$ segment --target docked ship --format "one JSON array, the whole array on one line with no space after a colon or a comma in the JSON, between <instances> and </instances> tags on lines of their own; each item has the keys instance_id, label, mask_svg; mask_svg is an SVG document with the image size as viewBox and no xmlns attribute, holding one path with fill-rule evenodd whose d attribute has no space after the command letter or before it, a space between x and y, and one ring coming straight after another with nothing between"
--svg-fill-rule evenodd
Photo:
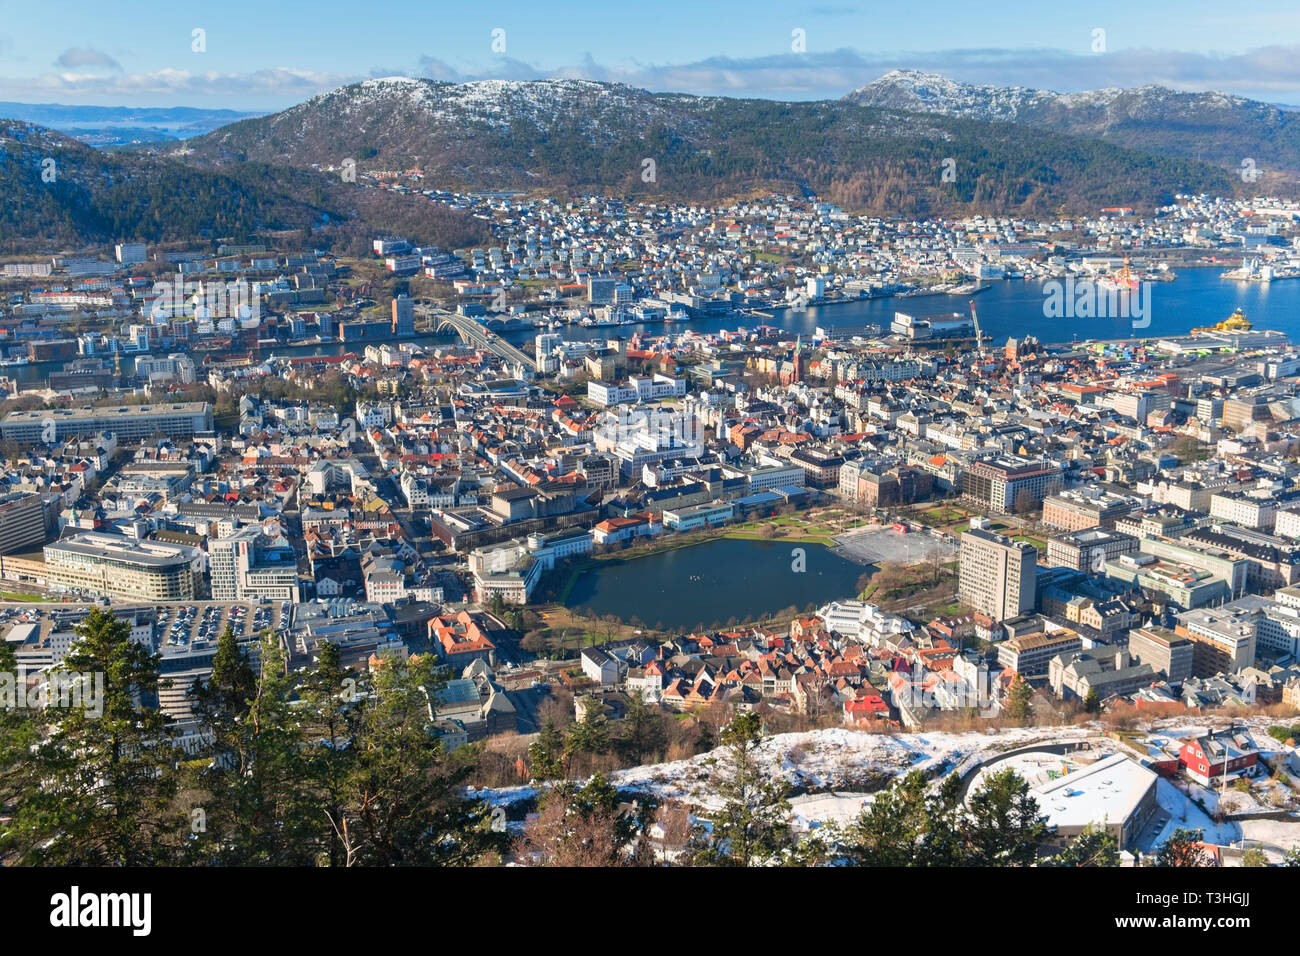
<instances>
[{"instance_id":1,"label":"docked ship","mask_svg":"<svg viewBox=\"0 0 1300 956\"><path fill-rule=\"evenodd\" d=\"M1247 332L1253 330L1253 325L1247 318L1241 308L1236 308L1229 317L1211 327L1194 328L1191 334L1214 332Z\"/></svg>"},{"instance_id":2,"label":"docked ship","mask_svg":"<svg viewBox=\"0 0 1300 956\"><path fill-rule=\"evenodd\" d=\"M1137 292L1140 286L1140 279L1132 272L1129 258L1125 258L1123 268L1116 274L1105 274L1098 277L1096 283L1099 288L1128 293Z\"/></svg>"}]
</instances>

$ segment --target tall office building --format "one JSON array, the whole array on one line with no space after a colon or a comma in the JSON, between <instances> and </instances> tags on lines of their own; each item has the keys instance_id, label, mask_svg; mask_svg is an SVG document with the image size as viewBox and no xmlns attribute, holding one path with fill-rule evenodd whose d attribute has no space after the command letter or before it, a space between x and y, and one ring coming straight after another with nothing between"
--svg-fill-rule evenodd
<instances>
[{"instance_id":1,"label":"tall office building","mask_svg":"<svg viewBox=\"0 0 1300 956\"><path fill-rule=\"evenodd\" d=\"M980 529L973 529L961 534L958 600L974 609L1000 621L1028 613L1034 609L1038 551L1031 545Z\"/></svg>"},{"instance_id":2,"label":"tall office building","mask_svg":"<svg viewBox=\"0 0 1300 956\"><path fill-rule=\"evenodd\" d=\"M300 601L296 558L292 548L283 539L275 540L265 537L257 526L238 529L230 536L208 541L212 600L217 601L235 601L254 599Z\"/></svg>"},{"instance_id":3,"label":"tall office building","mask_svg":"<svg viewBox=\"0 0 1300 956\"><path fill-rule=\"evenodd\" d=\"M45 511L41 495L36 493L15 492L0 497L0 554L7 555L38 547L44 543L46 535Z\"/></svg>"},{"instance_id":4,"label":"tall office building","mask_svg":"<svg viewBox=\"0 0 1300 956\"><path fill-rule=\"evenodd\" d=\"M414 301L403 293L392 300L392 335L399 337L411 336L415 334L414 318Z\"/></svg>"}]
</instances>

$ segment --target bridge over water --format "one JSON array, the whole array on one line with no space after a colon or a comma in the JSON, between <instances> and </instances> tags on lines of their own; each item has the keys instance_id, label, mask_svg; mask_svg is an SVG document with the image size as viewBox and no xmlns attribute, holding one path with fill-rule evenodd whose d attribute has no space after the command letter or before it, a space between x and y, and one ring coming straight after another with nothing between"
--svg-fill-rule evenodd
<instances>
[{"instance_id":1,"label":"bridge over water","mask_svg":"<svg viewBox=\"0 0 1300 956\"><path fill-rule=\"evenodd\" d=\"M519 364L531 373L536 371L535 361L525 353L490 331L471 318L445 310L428 306L416 306L416 312L432 318L434 331L454 330L465 343L474 347L493 352L507 361Z\"/></svg>"}]
</instances>

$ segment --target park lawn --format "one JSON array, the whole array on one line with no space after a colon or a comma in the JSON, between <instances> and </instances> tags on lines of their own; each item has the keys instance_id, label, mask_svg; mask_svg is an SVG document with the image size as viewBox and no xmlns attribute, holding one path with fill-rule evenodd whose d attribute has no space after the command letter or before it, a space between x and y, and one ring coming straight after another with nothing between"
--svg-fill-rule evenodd
<instances>
[{"instance_id":1,"label":"park lawn","mask_svg":"<svg viewBox=\"0 0 1300 956\"><path fill-rule=\"evenodd\" d=\"M962 521L969 518L971 513L964 509L948 505L944 505L923 512L923 517L940 526Z\"/></svg>"},{"instance_id":2,"label":"park lawn","mask_svg":"<svg viewBox=\"0 0 1300 956\"><path fill-rule=\"evenodd\" d=\"M820 544L829 547L835 546L835 542L832 538L811 534L789 534L771 537L765 536L759 531L737 530L726 532L722 537L735 539L764 541Z\"/></svg>"}]
</instances>

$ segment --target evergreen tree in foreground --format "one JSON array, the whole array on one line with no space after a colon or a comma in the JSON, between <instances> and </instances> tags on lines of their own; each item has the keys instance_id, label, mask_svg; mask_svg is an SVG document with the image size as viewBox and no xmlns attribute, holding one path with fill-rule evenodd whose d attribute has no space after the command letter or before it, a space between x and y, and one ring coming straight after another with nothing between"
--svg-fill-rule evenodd
<instances>
[{"instance_id":1,"label":"evergreen tree in foreground","mask_svg":"<svg viewBox=\"0 0 1300 956\"><path fill-rule=\"evenodd\" d=\"M48 736L26 756L25 784L10 829L10 843L23 863L46 865L107 866L162 865L173 861L182 824L189 822L172 803L178 789L177 755L166 732L166 718L155 706L159 683L159 655L130 640L130 624L96 606L76 629L79 637L57 669L62 675L85 674L102 678L103 696L94 707L52 707L44 713L53 720Z\"/></svg>"},{"instance_id":2,"label":"evergreen tree in foreground","mask_svg":"<svg viewBox=\"0 0 1300 956\"><path fill-rule=\"evenodd\" d=\"M760 717L752 711L740 714L720 734L721 748L716 752L719 762L714 783L717 794L724 802L723 807L711 815L713 846L696 857L696 862L702 864L749 866L775 860L791 843L787 822L791 809L786 797L788 788L783 783L771 780L758 757L757 750L761 740Z\"/></svg>"},{"instance_id":3,"label":"evergreen tree in foreground","mask_svg":"<svg viewBox=\"0 0 1300 956\"><path fill-rule=\"evenodd\" d=\"M1050 865L1064 867L1114 867L1120 864L1118 841L1104 826L1089 824L1081 833L1050 861Z\"/></svg>"}]
</instances>

